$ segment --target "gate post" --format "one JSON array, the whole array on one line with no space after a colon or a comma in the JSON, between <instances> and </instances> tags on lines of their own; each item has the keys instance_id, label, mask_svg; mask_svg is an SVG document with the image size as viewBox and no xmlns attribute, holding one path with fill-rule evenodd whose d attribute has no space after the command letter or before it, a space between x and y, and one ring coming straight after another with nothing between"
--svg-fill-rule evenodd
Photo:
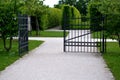
<instances>
[{"instance_id":1,"label":"gate post","mask_svg":"<svg viewBox=\"0 0 120 80\"><path fill-rule=\"evenodd\" d=\"M106 16L103 16L102 19L102 24L103 30L102 28L103 32L102 43L102 53L105 53L106 51L106 42L105 29L105 24L107 23L106 18Z\"/></svg>"},{"instance_id":2,"label":"gate post","mask_svg":"<svg viewBox=\"0 0 120 80\"><path fill-rule=\"evenodd\" d=\"M63 25L64 35L64 50L62 51L66 52L66 43L65 45L66 41L66 18L67 18L65 14L64 16L64 21L62 27Z\"/></svg>"}]
</instances>

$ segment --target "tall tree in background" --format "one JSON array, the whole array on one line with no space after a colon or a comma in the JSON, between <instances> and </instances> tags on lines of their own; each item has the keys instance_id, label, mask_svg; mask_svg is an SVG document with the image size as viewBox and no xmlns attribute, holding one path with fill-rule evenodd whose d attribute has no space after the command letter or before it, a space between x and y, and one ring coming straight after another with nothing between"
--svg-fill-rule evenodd
<instances>
[{"instance_id":1,"label":"tall tree in background","mask_svg":"<svg viewBox=\"0 0 120 80\"><path fill-rule=\"evenodd\" d=\"M57 5L59 8L59 5L64 4L68 4L72 6L75 6L83 16L86 16L87 12L87 7L90 0L60 0L58 5Z\"/></svg>"},{"instance_id":2,"label":"tall tree in background","mask_svg":"<svg viewBox=\"0 0 120 80\"><path fill-rule=\"evenodd\" d=\"M90 0L79 0L78 2L77 0L75 7L79 10L81 14L85 16L87 13L87 7Z\"/></svg>"},{"instance_id":3,"label":"tall tree in background","mask_svg":"<svg viewBox=\"0 0 120 80\"><path fill-rule=\"evenodd\" d=\"M36 26L36 35L39 35L39 24L40 20L39 19L43 13L44 13L46 9L45 10L45 6L43 6L43 0L28 0L24 1L26 0L21 0L21 7L18 9L22 12L20 13L27 14L29 16L35 16Z\"/></svg>"},{"instance_id":4,"label":"tall tree in background","mask_svg":"<svg viewBox=\"0 0 120 80\"><path fill-rule=\"evenodd\" d=\"M102 16L106 16L104 18L105 21L104 26L104 30L107 38L108 37L114 39L116 39L119 43L119 47L120 45L120 24L119 26L120 20L120 1L118 0L101 0L103 1L97 0L92 0L90 4L91 5L93 6L96 5L95 10L96 8L95 12L93 12L93 15L99 17L99 15L94 15L96 14L94 13L98 11L101 15L102 13Z\"/></svg>"},{"instance_id":5,"label":"tall tree in background","mask_svg":"<svg viewBox=\"0 0 120 80\"><path fill-rule=\"evenodd\" d=\"M59 3L60 4L67 4L71 5L71 6L76 4L77 0L60 0Z\"/></svg>"}]
</instances>

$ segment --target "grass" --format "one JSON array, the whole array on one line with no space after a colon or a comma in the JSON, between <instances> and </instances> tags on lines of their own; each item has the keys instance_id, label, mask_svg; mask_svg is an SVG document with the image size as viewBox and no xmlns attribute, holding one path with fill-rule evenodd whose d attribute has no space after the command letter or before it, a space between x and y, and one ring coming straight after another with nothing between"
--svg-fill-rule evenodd
<instances>
[{"instance_id":1,"label":"grass","mask_svg":"<svg viewBox=\"0 0 120 80\"><path fill-rule=\"evenodd\" d=\"M13 41L13 45L11 50L8 52L4 51L6 50L4 49L2 44L3 44L2 40L0 38L0 45L1 43L0 48L0 71L4 70L6 67L13 63L20 58L18 55L18 41L16 40ZM31 50L35 48L44 42L42 41L29 41L29 50Z\"/></svg>"},{"instance_id":2,"label":"grass","mask_svg":"<svg viewBox=\"0 0 120 80\"><path fill-rule=\"evenodd\" d=\"M107 43L107 51L104 55L103 53L103 57L107 64L113 74L113 75L115 78L115 80L120 80L120 47L119 47L117 42L115 42L109 43L111 42Z\"/></svg>"},{"instance_id":3,"label":"grass","mask_svg":"<svg viewBox=\"0 0 120 80\"><path fill-rule=\"evenodd\" d=\"M36 36L36 31L32 31L30 36L35 37L63 37L64 35L63 36L63 31L41 31L39 32L39 36ZM68 33L67 31L66 36Z\"/></svg>"},{"instance_id":4,"label":"grass","mask_svg":"<svg viewBox=\"0 0 120 80\"><path fill-rule=\"evenodd\" d=\"M92 38L98 38L102 37L100 30L99 32L96 32L92 33Z\"/></svg>"}]
</instances>

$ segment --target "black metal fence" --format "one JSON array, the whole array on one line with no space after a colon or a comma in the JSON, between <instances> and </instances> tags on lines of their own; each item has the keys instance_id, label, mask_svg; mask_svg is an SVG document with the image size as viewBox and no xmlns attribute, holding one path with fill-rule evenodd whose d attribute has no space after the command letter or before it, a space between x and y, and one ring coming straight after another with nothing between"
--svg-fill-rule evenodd
<instances>
[{"instance_id":1,"label":"black metal fence","mask_svg":"<svg viewBox=\"0 0 120 80\"><path fill-rule=\"evenodd\" d=\"M28 51L28 19L27 15L20 15L19 13L18 18L18 28L19 26L18 31L19 45L19 54L20 56L24 53Z\"/></svg>"},{"instance_id":2,"label":"black metal fence","mask_svg":"<svg viewBox=\"0 0 120 80\"><path fill-rule=\"evenodd\" d=\"M92 53L90 52L95 53L93 52L97 53L101 52L103 53L105 52L106 44L106 39L104 37L104 29L103 22L104 24L104 20L105 19L101 20L101 23L99 28L97 24L97 26L95 25L91 25L90 22L90 18L86 18L85 21L81 21L81 18L71 18L69 21L69 23L70 24L66 24L66 22L68 23L67 21L65 21L63 26L64 28L64 52L81 52ZM68 33L69 31L69 35L67 37L65 36L67 31ZM102 17L100 18L102 19ZM94 19L95 21L95 18ZM96 19L97 21L97 18Z\"/></svg>"}]
</instances>

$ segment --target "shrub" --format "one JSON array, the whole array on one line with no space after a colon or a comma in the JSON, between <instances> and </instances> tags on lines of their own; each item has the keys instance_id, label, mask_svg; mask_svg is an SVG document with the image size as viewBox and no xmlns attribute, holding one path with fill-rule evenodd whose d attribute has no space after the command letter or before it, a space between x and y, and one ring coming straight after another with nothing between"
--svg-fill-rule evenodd
<instances>
[{"instance_id":1,"label":"shrub","mask_svg":"<svg viewBox=\"0 0 120 80\"><path fill-rule=\"evenodd\" d=\"M70 24L79 24L77 23L81 21L82 20L77 20L77 21L74 19L71 18L80 18L81 16L79 12L75 7L67 5L64 5L62 9L63 12L62 17L62 29L67 28L65 29L69 29Z\"/></svg>"},{"instance_id":2,"label":"shrub","mask_svg":"<svg viewBox=\"0 0 120 80\"><path fill-rule=\"evenodd\" d=\"M61 24L61 20L62 12L60 9L54 8L49 8L47 13L48 15L48 28L50 28L58 26Z\"/></svg>"},{"instance_id":3,"label":"shrub","mask_svg":"<svg viewBox=\"0 0 120 80\"><path fill-rule=\"evenodd\" d=\"M66 5L64 7L63 5L63 9L62 13L63 11L62 16L62 29L64 29L66 27L66 29L68 29L70 24L71 12L70 6ZM68 25L66 25L66 24L67 24Z\"/></svg>"},{"instance_id":4,"label":"shrub","mask_svg":"<svg viewBox=\"0 0 120 80\"><path fill-rule=\"evenodd\" d=\"M46 30L48 27L48 22L49 24L48 19L48 15L47 14L43 14L40 19L40 30Z\"/></svg>"}]
</instances>

